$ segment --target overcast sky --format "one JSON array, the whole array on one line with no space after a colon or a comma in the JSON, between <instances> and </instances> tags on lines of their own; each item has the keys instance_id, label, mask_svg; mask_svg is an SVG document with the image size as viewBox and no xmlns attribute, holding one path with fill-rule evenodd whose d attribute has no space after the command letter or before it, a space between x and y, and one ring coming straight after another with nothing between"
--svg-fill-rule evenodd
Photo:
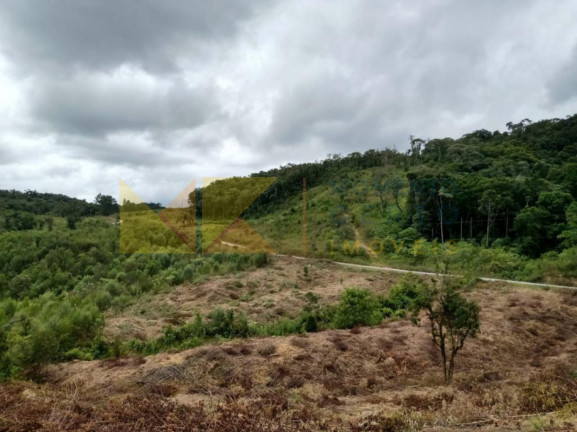
<instances>
[{"instance_id":1,"label":"overcast sky","mask_svg":"<svg viewBox=\"0 0 577 432\"><path fill-rule=\"evenodd\" d=\"M334 154L388 147L406 150L409 134L423 138L456 137L476 129L503 130L507 121L561 117L577 112L577 1L571 0L101 0L0 0L0 188L62 193L91 200L99 192L117 196L120 177L145 200L167 203L195 178L247 174L291 162L313 161Z\"/></svg>"}]
</instances>

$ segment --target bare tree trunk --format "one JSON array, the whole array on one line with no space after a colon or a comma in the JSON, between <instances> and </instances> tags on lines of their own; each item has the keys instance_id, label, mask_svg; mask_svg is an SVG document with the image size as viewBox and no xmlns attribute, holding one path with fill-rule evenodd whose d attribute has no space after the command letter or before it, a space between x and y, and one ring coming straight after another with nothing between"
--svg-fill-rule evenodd
<instances>
[{"instance_id":1,"label":"bare tree trunk","mask_svg":"<svg viewBox=\"0 0 577 432\"><path fill-rule=\"evenodd\" d=\"M393 197L395 201L396 206L401 214L403 213L399 202L400 189L400 185L398 183L398 179L394 180L394 184L391 189Z\"/></svg>"},{"instance_id":2,"label":"bare tree trunk","mask_svg":"<svg viewBox=\"0 0 577 432\"><path fill-rule=\"evenodd\" d=\"M486 242L486 247L490 246L489 245L489 241L490 223L490 215L491 213L489 209L487 219L487 225Z\"/></svg>"},{"instance_id":3,"label":"bare tree trunk","mask_svg":"<svg viewBox=\"0 0 577 432\"><path fill-rule=\"evenodd\" d=\"M443 370L445 382L448 383L448 371L446 354L444 349L441 349L442 360L443 366Z\"/></svg>"},{"instance_id":4,"label":"bare tree trunk","mask_svg":"<svg viewBox=\"0 0 577 432\"><path fill-rule=\"evenodd\" d=\"M444 245L443 220L443 215L442 204L441 202L440 213L440 227L441 237L441 241Z\"/></svg>"},{"instance_id":5,"label":"bare tree trunk","mask_svg":"<svg viewBox=\"0 0 577 432\"><path fill-rule=\"evenodd\" d=\"M456 354L457 353L451 353L451 358L450 356L449 362L448 373L446 379L447 384L451 383L453 377L454 367L454 358Z\"/></svg>"}]
</instances>

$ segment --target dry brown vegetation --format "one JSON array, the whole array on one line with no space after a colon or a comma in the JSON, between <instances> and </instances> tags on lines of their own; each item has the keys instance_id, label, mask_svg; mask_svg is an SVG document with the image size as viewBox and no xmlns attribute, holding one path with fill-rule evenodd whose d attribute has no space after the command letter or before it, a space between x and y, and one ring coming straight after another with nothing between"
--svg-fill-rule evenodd
<instances>
[{"instance_id":1,"label":"dry brown vegetation","mask_svg":"<svg viewBox=\"0 0 577 432\"><path fill-rule=\"evenodd\" d=\"M481 335L467 343L458 358L453 385L444 386L437 349L432 344L425 320L418 326L407 320L387 322L378 327L337 330L278 338L238 340L175 353L164 353L144 358L136 357L55 365L46 368L43 384L13 383L0 386L0 431L305 431L502 430L568 431L577 429L577 295L504 286L496 283L481 283L467 294L482 306ZM300 296L309 289L326 301L336 300L341 289L352 284L386 291L397 277L378 273L351 272L323 263L308 263L310 281L303 281L302 261L283 259L276 262L274 270L249 272L239 278L244 286L233 288L243 295L251 282L260 282L247 308L254 317L263 312L262 305L271 296L279 307L297 310L304 301ZM215 307L234 290L226 287L237 278L222 278L194 286L180 286L165 300L183 304L183 310ZM281 287L283 280L299 281L299 289ZM122 319L129 320L133 317L127 312Z\"/></svg>"},{"instance_id":2,"label":"dry brown vegetation","mask_svg":"<svg viewBox=\"0 0 577 432\"><path fill-rule=\"evenodd\" d=\"M320 302L336 303L345 287L355 286L369 288L383 293L399 279L398 275L379 272L355 271L351 269L342 268L327 261L312 261L286 257L276 257L271 266L230 276L215 277L196 284L188 283L174 288L167 294L160 294L143 298L121 313L111 312L106 321L105 333L110 340L118 335L124 338L132 337L142 339L148 339L160 336L164 326L173 325L192 319L197 311L206 314L218 306L245 311L252 321L265 321L297 315L306 302L306 293L311 292L318 296ZM305 275L305 265L308 269Z\"/></svg>"}]
</instances>

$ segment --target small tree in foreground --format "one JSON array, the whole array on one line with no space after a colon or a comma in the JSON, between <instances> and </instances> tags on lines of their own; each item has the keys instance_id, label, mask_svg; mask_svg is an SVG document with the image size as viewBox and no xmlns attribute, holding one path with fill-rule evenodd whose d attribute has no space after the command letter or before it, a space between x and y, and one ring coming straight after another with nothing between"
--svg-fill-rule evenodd
<instances>
[{"instance_id":1,"label":"small tree in foreground","mask_svg":"<svg viewBox=\"0 0 577 432\"><path fill-rule=\"evenodd\" d=\"M467 300L459 291L455 285L443 278L439 287L434 280L432 285L424 285L415 303L415 314L423 310L430 321L433 342L440 350L442 359L445 382L450 383L453 376L456 355L462 348L467 337L475 338L480 330L480 308L475 302Z\"/></svg>"}]
</instances>

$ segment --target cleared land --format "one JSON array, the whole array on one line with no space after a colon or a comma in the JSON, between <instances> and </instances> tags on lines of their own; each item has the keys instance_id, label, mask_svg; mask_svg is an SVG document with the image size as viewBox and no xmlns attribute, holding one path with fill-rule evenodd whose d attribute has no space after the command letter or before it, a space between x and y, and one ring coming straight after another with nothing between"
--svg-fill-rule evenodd
<instances>
[{"instance_id":1,"label":"cleared land","mask_svg":"<svg viewBox=\"0 0 577 432\"><path fill-rule=\"evenodd\" d=\"M574 430L577 426L577 390L574 379L577 368L577 294L559 291L545 291L493 282L479 282L466 294L482 306L482 328L478 339L469 340L458 357L454 383L450 386L443 385L437 349L431 343L427 321L415 325L408 320L390 321L376 327L329 331L285 337L236 340L174 353L86 362L79 361L47 367L42 384L12 383L0 386L0 430L20 431L39 430L219 431L250 430L260 431L331 430L377 431L412 430ZM195 284L184 284L167 293L143 298L120 315L107 317L107 336L152 338L159 335L164 325L189 320L197 310L207 312L218 306L246 311L253 322L293 316L304 306L307 291L320 296L320 302L335 303L344 288L359 285L385 294L401 275L344 268L327 262L277 257L270 266L229 277L218 277Z\"/></svg>"}]
</instances>

